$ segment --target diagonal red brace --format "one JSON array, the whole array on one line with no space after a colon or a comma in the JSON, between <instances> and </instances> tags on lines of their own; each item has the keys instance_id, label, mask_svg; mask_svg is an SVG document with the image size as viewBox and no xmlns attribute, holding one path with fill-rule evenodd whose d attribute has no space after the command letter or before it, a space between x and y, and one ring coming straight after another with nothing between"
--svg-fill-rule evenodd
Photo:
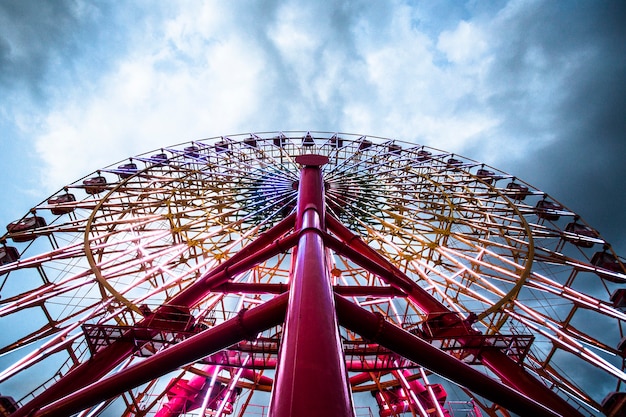
<instances>
[{"instance_id":1,"label":"diagonal red brace","mask_svg":"<svg viewBox=\"0 0 626 417\"><path fill-rule=\"evenodd\" d=\"M29 415L33 417L66 417L120 394L135 387L166 374L184 365L198 360L283 322L287 303L288 294L283 294L236 317L207 330L168 348L142 361L93 384L85 387Z\"/></svg>"},{"instance_id":2,"label":"diagonal red brace","mask_svg":"<svg viewBox=\"0 0 626 417\"><path fill-rule=\"evenodd\" d=\"M461 321L460 317L422 288L391 263L371 248L356 235L331 216L327 216L326 221L330 230L342 239L340 240L330 235L326 235L325 240L327 246L348 258L352 261L380 277L391 285L407 293L408 297L429 315L440 315L444 321L444 326L453 326ZM582 416L579 412L562 398L552 391L501 351L494 349L482 351L481 362L496 374L503 382L565 416L571 417ZM465 344L471 341L471 335L467 329L463 327L458 328L467 330L466 339L460 338L461 343Z\"/></svg>"},{"instance_id":3,"label":"diagonal red brace","mask_svg":"<svg viewBox=\"0 0 626 417\"><path fill-rule=\"evenodd\" d=\"M273 256L294 246L297 242L297 235L280 238L292 229L295 221L295 215L290 215L267 231L261 234L257 238L226 261L207 273L196 282L185 289L167 303L161 306L155 311L156 315L168 306L191 306L199 301L211 291L212 287L227 281L231 276L241 272ZM10 417L27 417L29 413L66 396L99 379L132 354L136 348L134 342L120 339L98 352L88 361L79 365L54 384L16 411ZM136 324L140 326L145 323L145 319Z\"/></svg>"},{"instance_id":4,"label":"diagonal red brace","mask_svg":"<svg viewBox=\"0 0 626 417\"><path fill-rule=\"evenodd\" d=\"M491 378L406 331L388 322L381 316L366 310L339 296L335 296L337 314L341 325L359 334L364 338L374 341L396 353L488 399L520 415L540 417L556 417L560 415L532 399Z\"/></svg>"}]
</instances>

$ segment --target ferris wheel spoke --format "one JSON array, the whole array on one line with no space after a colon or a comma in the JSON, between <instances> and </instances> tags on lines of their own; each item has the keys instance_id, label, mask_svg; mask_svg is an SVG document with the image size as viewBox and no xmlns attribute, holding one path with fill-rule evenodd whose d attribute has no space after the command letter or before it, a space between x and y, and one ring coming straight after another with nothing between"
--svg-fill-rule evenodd
<instances>
[{"instance_id":1,"label":"ferris wheel spoke","mask_svg":"<svg viewBox=\"0 0 626 417\"><path fill-rule=\"evenodd\" d=\"M567 334L565 330L561 329L558 323L551 323L551 320L545 321L534 312L519 302L515 302L515 306L520 309L521 313L517 313L512 311L508 312L512 317L528 326L551 342L554 346L570 353L585 361L610 373L622 380L626 379L626 374L616 367L592 352L572 336Z\"/></svg>"},{"instance_id":2,"label":"ferris wheel spoke","mask_svg":"<svg viewBox=\"0 0 626 417\"><path fill-rule=\"evenodd\" d=\"M497 374L506 383L518 383L511 370L527 369L519 390L534 397L537 382L540 401L566 415L596 415L603 408L600 384L620 388L626 377L621 340L626 334L626 297L619 291L626 281L626 272L610 249L599 262L593 250L607 243L572 212L545 193L514 177L482 163L437 149L374 137L321 132L271 132L204 139L158 149L111 165L64 187L25 216L5 237L0 250L0 316L5 323L25 323L8 327L0 352L2 392L13 391L20 407L15 416L23 417L80 388L78 378L98 384L85 363L97 361L115 376L186 343L193 334L207 332L288 292L299 233L295 228L302 155L320 155L329 159L321 168L327 214L323 243L334 292L348 296L354 306L378 315L376 319L428 340L430 347L485 375ZM151 415L179 403L188 413L247 414L274 384L283 330L280 324L213 356L199 357L177 370L122 389L114 398L100 398L77 415L84 417L113 413L129 417ZM453 414L453 396L482 407L491 415L504 415L496 404L452 383L344 326L339 332L353 397L390 415L401 410L425 417ZM223 395L211 389L197 390L195 402L181 394L192 380L205 387L212 383ZM136 337L138 330L161 323L151 336ZM44 220L31 227L34 215Z\"/></svg>"},{"instance_id":3,"label":"ferris wheel spoke","mask_svg":"<svg viewBox=\"0 0 626 417\"><path fill-rule=\"evenodd\" d=\"M568 286L560 284L540 274L533 273L528 281L529 286L538 290L552 294L570 302L579 307L591 310L598 313L620 320L626 320L626 313L615 308L615 307L600 299L580 292Z\"/></svg>"}]
</instances>

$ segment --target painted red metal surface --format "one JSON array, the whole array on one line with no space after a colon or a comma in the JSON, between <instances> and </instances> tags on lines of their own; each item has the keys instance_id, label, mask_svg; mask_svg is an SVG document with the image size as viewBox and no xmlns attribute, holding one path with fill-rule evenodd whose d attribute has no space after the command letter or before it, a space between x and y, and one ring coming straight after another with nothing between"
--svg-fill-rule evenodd
<instances>
[{"instance_id":1,"label":"painted red metal surface","mask_svg":"<svg viewBox=\"0 0 626 417\"><path fill-rule=\"evenodd\" d=\"M297 235L280 240L283 235L292 228L295 220L295 215L291 215L266 232L261 234L252 242L216 268L210 271L202 278L155 311L155 316L159 315L162 309L166 309L170 306L191 306L211 291L212 287L217 286L227 281L234 274L244 271L257 263L291 247L296 243ZM100 379L133 353L136 348L133 341L117 340L112 344L96 354L88 361L82 364L64 376L56 383L17 410L11 417L26 417L34 410L40 409ZM136 324L140 326L144 324L145 319Z\"/></svg>"},{"instance_id":2,"label":"painted red metal surface","mask_svg":"<svg viewBox=\"0 0 626 417\"><path fill-rule=\"evenodd\" d=\"M464 326L461 317L435 299L399 270L392 264L371 248L334 218L328 216L326 220L330 231L342 240L329 235L325 236L325 243L329 247L370 271L378 275L385 281L391 285L406 292L407 296L427 314L440 319L441 335L452 328L460 342L468 346L472 345L472 332L468 326ZM577 410L521 367L504 353L494 349L481 352L481 362L500 377L503 382L529 397L564 416L582 416Z\"/></svg>"},{"instance_id":3,"label":"painted red metal surface","mask_svg":"<svg viewBox=\"0 0 626 417\"><path fill-rule=\"evenodd\" d=\"M400 328L389 323L379 315L369 312L345 299L337 296L336 301L337 313L341 324L365 338L372 340L452 381L464 386L473 392L499 404L508 409L523 416L548 417L555 417L561 415L552 411L536 401L489 377L459 360ZM570 417L578 414L562 414Z\"/></svg>"},{"instance_id":4,"label":"painted red metal surface","mask_svg":"<svg viewBox=\"0 0 626 417\"><path fill-rule=\"evenodd\" d=\"M227 293L243 293L258 294L262 293L271 294L280 294L289 290L288 284L278 283L274 284L266 283L251 283L227 282L213 288L213 291ZM386 287L374 286L350 285L335 285L332 290L338 294L345 296L363 296L386 297L402 297L406 294L395 287L390 286Z\"/></svg>"},{"instance_id":5,"label":"painted red metal surface","mask_svg":"<svg viewBox=\"0 0 626 417\"><path fill-rule=\"evenodd\" d=\"M326 162L322 156L302 156L295 160L303 165L299 183L296 228L299 238L292 263L289 301L279 356L279 361L271 398L269 415L273 417L354 416L354 412L335 313L334 299L323 240L324 216L325 212L323 180L320 165Z\"/></svg>"},{"instance_id":6,"label":"painted red metal surface","mask_svg":"<svg viewBox=\"0 0 626 417\"><path fill-rule=\"evenodd\" d=\"M197 375L188 380L182 379L177 380L168 390L167 395L169 401L163 405L159 411L155 415L155 417L177 417L181 414L198 408L201 404L204 397L208 394L210 378ZM216 366L206 366L203 370L207 373L215 372ZM211 392L210 396L214 398L217 396Z\"/></svg>"},{"instance_id":7,"label":"painted red metal surface","mask_svg":"<svg viewBox=\"0 0 626 417\"><path fill-rule=\"evenodd\" d=\"M176 378L172 380L166 393L168 401L164 403L154 417L177 417L183 414L194 411L204 406L213 412L221 408L224 414L231 414L234 408L234 404L242 388L234 386L230 389L221 382L217 381L217 377L224 364L227 369L234 361L230 359L241 359L240 355L236 355L231 351L222 351L203 359L203 363L211 360L212 364L202 367L202 374L194 375L189 380ZM258 374L252 369L240 368L236 375L260 385L271 386L273 382L271 378ZM237 366L244 366L243 362L252 362L247 360L238 362ZM260 366L255 366L256 370Z\"/></svg>"},{"instance_id":8,"label":"painted red metal surface","mask_svg":"<svg viewBox=\"0 0 626 417\"><path fill-rule=\"evenodd\" d=\"M295 246L290 277L289 292L246 314L188 339L114 375L100 379L136 349L132 342L118 341L94 355L92 359L64 377L48 390L14 413L12 417L39 416L66 416L102 401L178 367L238 342L280 321L287 309L276 375L272 390L270 417L333 415L354 417L354 411L337 322L337 313L346 327L406 358L420 364L521 415L550 416L581 416L576 410L503 353L495 349L482 352L482 360L506 385L490 378L417 337L384 321L379 317L339 297L335 298L326 256L331 249L382 278L391 287L373 290L383 296L407 296L427 314L441 318L441 334L460 329L459 340L471 347L472 333L461 325L462 319L434 298L335 219L325 214L323 181L321 167L326 161L325 156L305 155L295 160L303 166L299 183L297 214L290 216L170 300L169 305L191 306L214 289L225 291L265 291L277 294L287 290L287 285L233 284L231 278L261 262ZM192 401L182 389L171 397L179 410ZM362 289L337 287L337 292L349 295L362 294ZM168 304L154 312L153 320L166 312ZM326 226L333 234L326 233Z\"/></svg>"},{"instance_id":9,"label":"painted red metal surface","mask_svg":"<svg viewBox=\"0 0 626 417\"><path fill-rule=\"evenodd\" d=\"M287 294L283 294L249 311L157 353L153 356L101 380L85 387L39 410L27 415L34 417L66 417L149 381L159 377L186 364L203 358L255 334L283 322L287 301Z\"/></svg>"}]
</instances>

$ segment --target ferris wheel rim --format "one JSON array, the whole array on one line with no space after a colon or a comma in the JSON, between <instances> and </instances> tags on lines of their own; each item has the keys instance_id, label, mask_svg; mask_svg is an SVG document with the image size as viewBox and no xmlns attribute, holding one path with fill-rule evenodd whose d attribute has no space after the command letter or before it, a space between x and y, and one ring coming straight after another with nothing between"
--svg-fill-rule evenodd
<instances>
[{"instance_id":1,"label":"ferris wheel rim","mask_svg":"<svg viewBox=\"0 0 626 417\"><path fill-rule=\"evenodd\" d=\"M485 167L485 165L470 160L466 158L462 158L466 161L470 161L474 164L470 168L466 168L462 174L465 178L482 183L480 186L492 193L496 194L499 201L506 202L513 212L514 212L519 224L516 224L515 227L519 227L524 230L524 232L514 236L514 239L525 239L525 249L521 246L518 247L512 244L510 246L511 250L515 252L515 256L519 256L523 258L523 269L520 273L520 268L522 264L519 259L517 260L511 257L511 262L516 264L517 266L511 270L510 275L516 274L518 279L514 282L507 283L508 287L503 285L502 289L506 291L501 294L498 294L499 298L485 298L482 302L483 307L478 313L478 319L481 321L489 316L499 312L504 315L503 310L510 310L505 314L509 315L512 309L504 309L503 307L507 304L515 302L523 288L530 286L536 286L539 284L530 282L530 281L537 277L533 275L533 267L536 262L542 262L539 256L536 260L535 253L534 233L537 231L531 227L527 218L530 214L530 210L527 206L523 208L524 212L519 208L517 203L512 199L502 187L497 188L487 183L477 175L469 170L472 168L479 165ZM108 199L125 192L126 186L138 178L144 176L153 168L146 163L146 167L142 170L140 170L130 177L119 181L115 184L109 184L106 194L100 194L95 198L96 204L89 205L91 213L88 217L83 234L83 240L84 254L90 267L95 279L103 289L109 292L111 296L121 304L124 305L138 315L143 315L136 300L132 295L126 296L121 292L116 289L103 274L94 255L90 242L94 237L90 234L97 235L98 231L92 227L98 215L98 211L106 204ZM465 265L473 265L477 268L480 268L480 263L481 259L469 260L471 252L474 248L480 247L482 236L468 238L464 243L462 238L463 233L470 233L472 225L469 219L468 221L467 230L463 229L457 232L451 230L454 227L458 226L451 221L453 214L449 214L448 223L444 224L445 227L448 234L453 235L452 238L460 245L464 244L465 246L460 249L461 251L466 250L468 258L464 261L462 256L458 255L457 266ZM241 233L246 227L250 228L250 224L249 220L255 218L255 216L262 216L264 212L261 206L255 213L251 211L248 215L248 217L241 215L244 211L239 205L239 208L232 209L234 214L229 213L228 215L238 220L222 225L224 232L227 228L229 233ZM196 141L182 143L180 149L177 153L173 153L173 158L177 158L183 161L184 155L182 148L183 147L188 144L202 144L205 148L200 149L207 149L212 146L215 146L218 140L230 139L228 135ZM372 228L363 220L361 220L363 228L367 233L382 233L395 227L399 229L402 222L397 226L393 226L393 221L389 218L388 222L392 227L380 230ZM505 262L503 261L508 255L498 252L499 250L503 251L507 244L503 243L501 248L494 249L492 254L489 255L493 262ZM442 292L452 291L450 286L442 281L437 281L437 276L433 276L429 281L433 288L438 287ZM380 156L383 155L383 147L389 143L409 143L407 142L395 141L391 142L382 137L377 139L381 139L381 143L374 144L380 153L379 157L384 158ZM416 257L404 264L416 271L424 267ZM407 152L415 151L418 149L428 149L432 150L436 148L425 147L420 145L416 145L409 148L403 148L402 152ZM297 160L290 155L286 155L285 158L289 167L297 167ZM455 209L455 204L443 192L446 191L442 188L442 192L445 198L448 199L447 203L450 213L453 213ZM187 239L192 239L191 233L195 233L196 235L207 232L200 226L194 231L189 231L190 235L184 238ZM445 163L445 159L455 155L443 152L439 157L439 163ZM294 139L293 132L271 132L274 133L278 133L288 139ZM423 226L412 226L411 233L416 234L428 229L419 229ZM385 212L382 211L378 214L372 215L372 219L384 220ZM217 239L213 249L216 253L221 250L225 250L223 246L218 245L219 241ZM381 252L385 253L385 247L381 245L385 244L385 239L380 239L378 240L374 239L372 241L380 242L381 247L380 248ZM199 247L199 251L208 251L209 245L214 241L210 241L205 247L202 242ZM342 133L335 133L333 136L321 138L325 141L330 141L331 138L339 138ZM273 136L262 137L257 135L254 136L261 141L271 141ZM411 244L411 240L407 238L406 242L398 243L398 248L402 248L405 245ZM351 141L354 143L360 140L365 140L366 136L360 135L353 135L358 138ZM390 160L401 160L389 152L388 152L386 157ZM564 327L571 326L567 323L563 324L559 319L555 319L554 323ZM443 259L447 256L442 249L437 255ZM103 169L103 171L112 172L114 171L114 164L108 168ZM473 288L476 290L488 288L487 286L477 285ZM55 234L57 237L59 228L55 229L51 227L51 234ZM230 250L232 250L245 241L243 240L238 243L234 243ZM104 245L103 253L100 256L106 255L106 250L109 250L109 246ZM306 150L304 146L301 145L298 149L297 145L294 149L302 151ZM284 171L278 171L274 172L274 176L279 172L287 174L292 171L286 170ZM323 132L306 132L306 134L320 135ZM471 306L467 308L459 310L459 312L466 312L471 310ZM389 168L390 173L398 169L395 165ZM148 155L149 153L142 154L134 158L139 160L144 155ZM368 189L366 187L358 192L362 193L367 193ZM241 202L235 199L228 200L240 205ZM228 142L232 144L243 143L243 139L238 142L234 141ZM493 327L494 334L500 331L500 328ZM427 219L419 219L420 222L425 223L431 220ZM362 212L362 208L355 209L357 214ZM426 179L435 185L435 180L428 178ZM170 200L171 205L174 206L179 203ZM466 187L467 192L473 192L472 189L467 186ZM384 210L391 210L394 208L391 205ZM275 154L283 156L282 150ZM281 217L280 213L276 212L275 216ZM110 251L118 250L110 246ZM80 186L78 182L73 184L80 188ZM78 201L74 207L79 207L80 205ZM503 319L501 326L505 326L505 322ZM439 242L434 240L431 243L436 244ZM441 274L444 274L446 270L443 268ZM488 235L485 231L485 239L487 239ZM343 137L343 140L350 141L349 139ZM383 178L380 176L381 180L386 180L387 177ZM234 147L229 152L235 152ZM447 238L442 241L447 243L448 239ZM402 249L397 249L395 253L399 252ZM87 207L87 204L83 203L83 207ZM496 171L500 174L504 173L501 171ZM453 268L455 264L454 263L449 268ZM457 248L451 249L458 252ZM184 168L187 169L193 169L190 164L190 168ZM67 192L67 186L63 189ZM502 258L502 260L498 260L498 256ZM367 136L367 138L373 138L375 137ZM515 181L514 177L508 176L514 180ZM497 198L495 197L484 197L487 198ZM427 233L434 233L429 230ZM481 233L480 230L474 233ZM267 220L269 225L271 220ZM124 229L119 231L124 233ZM459 236L454 236L455 232ZM325 132L329 134L334 132ZM204 143L208 141L212 141L209 143ZM423 255L427 257L432 255ZM251 133L249 136L254 137ZM407 160L411 159L407 156ZM274 162L278 162L277 158ZM333 175L337 175L336 171ZM386 202L384 204L392 204ZM138 215L142 215L140 211ZM275 217L272 221L276 221ZM258 231L262 231L262 229L258 229ZM480 305L481 304L476 304L473 306ZM86 208L81 209L86 211ZM546 230L546 235L549 233ZM172 186L170 183L168 187ZM242 217L236 217L240 215ZM484 262L490 262L488 260ZM183 183L181 179L181 184ZM57 194L56 192L53 196ZM60 218L63 214L59 216ZM566 286L565 288L570 288Z\"/></svg>"}]
</instances>

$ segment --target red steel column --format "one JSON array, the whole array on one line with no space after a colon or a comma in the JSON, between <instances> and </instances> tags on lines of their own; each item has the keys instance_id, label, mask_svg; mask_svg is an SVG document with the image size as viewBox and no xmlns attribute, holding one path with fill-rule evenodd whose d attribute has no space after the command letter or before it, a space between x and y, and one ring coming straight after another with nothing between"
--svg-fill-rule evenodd
<instances>
[{"instance_id":1,"label":"red steel column","mask_svg":"<svg viewBox=\"0 0 626 417\"><path fill-rule=\"evenodd\" d=\"M285 321L277 371L270 404L269 417L315 417L319 416L354 417L354 410L339 335L333 294L322 235L324 224L324 186L320 167L329 161L327 157L318 155L301 155L295 161L302 165L298 194L296 230L300 237L292 265L289 302Z\"/></svg>"},{"instance_id":2,"label":"red steel column","mask_svg":"<svg viewBox=\"0 0 626 417\"><path fill-rule=\"evenodd\" d=\"M366 244L352 232L334 218L329 215L326 220L329 229L343 240L343 242L329 235L326 238L326 244L337 253L345 256L355 263L380 276L390 284L405 291L410 299L414 302L425 312L429 314L441 314L448 322L444 324L444 329L449 326L453 326L460 321L460 317L442 303L435 299L422 288L400 271L396 267ZM496 349L485 349L481 354L480 361L497 375L506 384L564 416L570 417L581 416L579 412L563 398L558 395L501 351ZM462 333L456 336L463 346L467 346L471 340L471 336L464 327L459 327L457 331Z\"/></svg>"}]
</instances>

